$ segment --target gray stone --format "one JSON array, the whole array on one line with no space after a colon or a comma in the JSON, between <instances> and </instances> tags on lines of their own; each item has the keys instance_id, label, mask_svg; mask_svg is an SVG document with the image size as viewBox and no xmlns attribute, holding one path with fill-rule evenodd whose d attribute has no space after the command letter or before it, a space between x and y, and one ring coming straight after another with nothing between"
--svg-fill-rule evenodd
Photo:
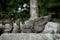
<instances>
[{"instance_id":1,"label":"gray stone","mask_svg":"<svg viewBox=\"0 0 60 40\"><path fill-rule=\"evenodd\" d=\"M54 40L60 40L60 34L54 34L53 37Z\"/></svg>"},{"instance_id":2,"label":"gray stone","mask_svg":"<svg viewBox=\"0 0 60 40\"><path fill-rule=\"evenodd\" d=\"M60 23L57 28L57 32L55 32L60 34Z\"/></svg>"},{"instance_id":3,"label":"gray stone","mask_svg":"<svg viewBox=\"0 0 60 40\"><path fill-rule=\"evenodd\" d=\"M44 34L39 33L41 34L31 33L13 33L9 34L5 33L4 35L3 33L0 37L0 40L60 40L60 34L48 34L50 33L46 34L48 33Z\"/></svg>"},{"instance_id":4,"label":"gray stone","mask_svg":"<svg viewBox=\"0 0 60 40\"><path fill-rule=\"evenodd\" d=\"M34 34L30 33L32 34L26 33L28 34L22 33L20 34L5 34L1 35L1 39L0 40L53 40L52 35L53 34L36 34L32 33Z\"/></svg>"},{"instance_id":5,"label":"gray stone","mask_svg":"<svg viewBox=\"0 0 60 40\"><path fill-rule=\"evenodd\" d=\"M45 26L45 28L43 32L44 33L56 33L58 29L57 28L59 24L55 22L48 22Z\"/></svg>"},{"instance_id":6,"label":"gray stone","mask_svg":"<svg viewBox=\"0 0 60 40\"><path fill-rule=\"evenodd\" d=\"M12 26L9 24L5 24L4 29L4 33L10 33L11 29L12 31Z\"/></svg>"}]
</instances>

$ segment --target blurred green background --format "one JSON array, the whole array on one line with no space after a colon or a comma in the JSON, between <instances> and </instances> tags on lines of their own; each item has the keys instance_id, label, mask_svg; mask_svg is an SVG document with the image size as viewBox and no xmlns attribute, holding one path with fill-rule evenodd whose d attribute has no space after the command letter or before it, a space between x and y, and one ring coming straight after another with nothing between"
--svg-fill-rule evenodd
<instances>
[{"instance_id":1,"label":"blurred green background","mask_svg":"<svg viewBox=\"0 0 60 40\"><path fill-rule=\"evenodd\" d=\"M14 21L18 19L20 19L20 21L24 21L28 19L29 19L30 15L30 11L29 13L30 9L30 4L29 6L30 2L29 1L31 0L0 0L0 21L10 22ZM52 21L55 22L60 22L60 0L37 0L38 2L38 8L39 14L38 12L39 16L48 15L50 15L48 14L52 15ZM25 6L24 7L24 5L25 5Z\"/></svg>"}]
</instances>

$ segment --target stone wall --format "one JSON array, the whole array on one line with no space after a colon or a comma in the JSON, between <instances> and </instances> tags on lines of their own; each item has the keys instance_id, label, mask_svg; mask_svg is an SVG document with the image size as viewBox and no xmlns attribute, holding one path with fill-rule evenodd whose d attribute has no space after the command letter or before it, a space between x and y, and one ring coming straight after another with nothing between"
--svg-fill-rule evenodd
<instances>
[{"instance_id":1,"label":"stone wall","mask_svg":"<svg viewBox=\"0 0 60 40\"><path fill-rule=\"evenodd\" d=\"M0 40L60 40L60 34L47 34L49 33L44 34L38 33L40 34L32 33L16 33L8 34L6 33L0 36Z\"/></svg>"}]
</instances>

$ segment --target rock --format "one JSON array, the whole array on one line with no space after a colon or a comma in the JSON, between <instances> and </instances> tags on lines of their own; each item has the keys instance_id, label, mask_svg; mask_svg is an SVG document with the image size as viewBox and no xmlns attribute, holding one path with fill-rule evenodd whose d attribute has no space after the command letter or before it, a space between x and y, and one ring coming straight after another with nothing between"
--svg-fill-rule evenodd
<instances>
[{"instance_id":1,"label":"rock","mask_svg":"<svg viewBox=\"0 0 60 40\"><path fill-rule=\"evenodd\" d=\"M60 35L60 23L57 28L56 34L57 33L59 33Z\"/></svg>"},{"instance_id":2,"label":"rock","mask_svg":"<svg viewBox=\"0 0 60 40\"><path fill-rule=\"evenodd\" d=\"M44 16L37 18L33 20L29 20L28 19L27 24L23 24L22 29L23 31L22 32L30 33L34 32L32 33L39 33L43 31L47 22L49 22L51 18L50 14L49 16Z\"/></svg>"},{"instance_id":3,"label":"rock","mask_svg":"<svg viewBox=\"0 0 60 40\"><path fill-rule=\"evenodd\" d=\"M57 29L57 28L59 24L54 22L48 22L45 26L45 28L43 32L44 33L56 33Z\"/></svg>"},{"instance_id":4,"label":"rock","mask_svg":"<svg viewBox=\"0 0 60 40\"><path fill-rule=\"evenodd\" d=\"M56 40L60 40L60 34L54 34L54 35L53 39Z\"/></svg>"},{"instance_id":5,"label":"rock","mask_svg":"<svg viewBox=\"0 0 60 40\"><path fill-rule=\"evenodd\" d=\"M10 33L12 29L12 26L9 24L5 24L4 29L4 33Z\"/></svg>"},{"instance_id":6,"label":"rock","mask_svg":"<svg viewBox=\"0 0 60 40\"><path fill-rule=\"evenodd\" d=\"M52 35L50 34L31 34L27 33L29 34L22 33L20 34L5 34L1 35L1 40L53 40Z\"/></svg>"},{"instance_id":7,"label":"rock","mask_svg":"<svg viewBox=\"0 0 60 40\"><path fill-rule=\"evenodd\" d=\"M19 33L21 31L19 26L15 23L13 23L13 28L12 33Z\"/></svg>"},{"instance_id":8,"label":"rock","mask_svg":"<svg viewBox=\"0 0 60 40\"><path fill-rule=\"evenodd\" d=\"M48 33L44 34L39 33L41 34L31 33L13 33L9 34L5 33L4 35L3 33L0 37L0 40L60 40L60 34L48 34L50 33L46 34Z\"/></svg>"}]
</instances>

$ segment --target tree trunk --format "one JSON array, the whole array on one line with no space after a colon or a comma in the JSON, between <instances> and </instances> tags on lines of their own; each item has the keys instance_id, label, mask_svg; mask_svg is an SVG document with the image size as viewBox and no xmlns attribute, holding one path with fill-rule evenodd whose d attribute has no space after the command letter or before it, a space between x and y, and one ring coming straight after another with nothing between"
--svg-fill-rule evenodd
<instances>
[{"instance_id":1,"label":"tree trunk","mask_svg":"<svg viewBox=\"0 0 60 40\"><path fill-rule=\"evenodd\" d=\"M38 11L37 0L30 0L30 19L34 19L38 17Z\"/></svg>"},{"instance_id":2,"label":"tree trunk","mask_svg":"<svg viewBox=\"0 0 60 40\"><path fill-rule=\"evenodd\" d=\"M36 19L38 16L38 11L37 0L30 0L30 19L29 19L25 21L25 24L29 24L30 21Z\"/></svg>"}]
</instances>

